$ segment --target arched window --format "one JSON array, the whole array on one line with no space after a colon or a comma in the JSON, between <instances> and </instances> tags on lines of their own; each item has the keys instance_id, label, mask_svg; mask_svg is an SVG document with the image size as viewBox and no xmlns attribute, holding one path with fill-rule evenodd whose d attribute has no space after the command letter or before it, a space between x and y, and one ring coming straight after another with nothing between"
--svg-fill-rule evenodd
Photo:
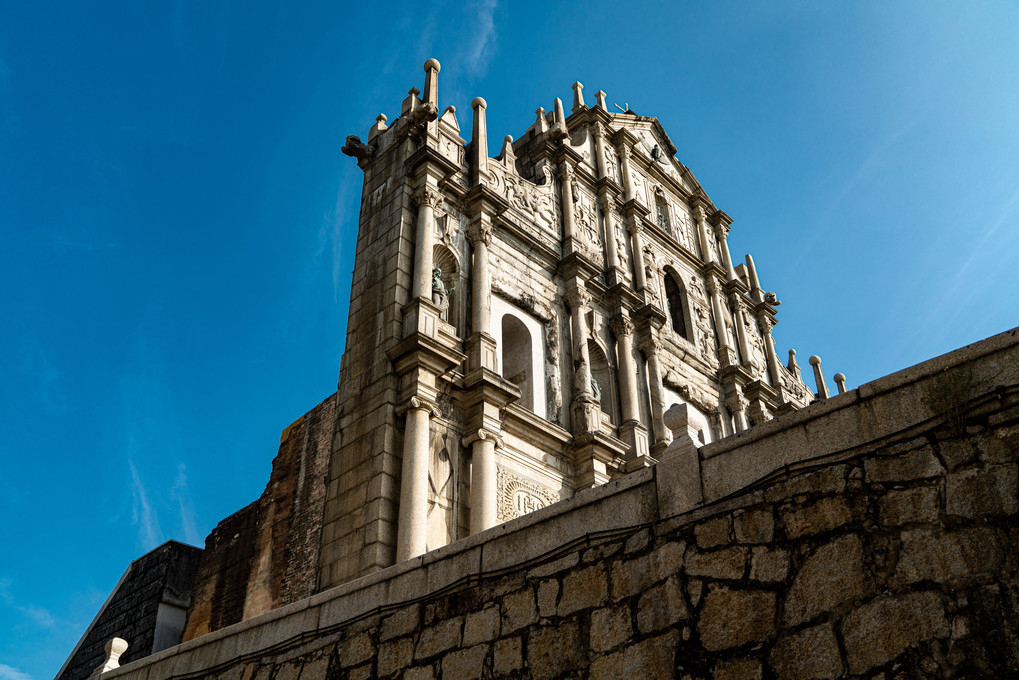
<instances>
[{"instance_id":1,"label":"arched window","mask_svg":"<svg viewBox=\"0 0 1019 680\"><path fill-rule=\"evenodd\" d=\"M665 276L665 290L668 303L668 308L673 330L678 334L684 338L689 339L688 330L688 325L686 315L686 293L681 284L677 282L676 277L672 274L666 271Z\"/></svg>"},{"instance_id":2,"label":"arched window","mask_svg":"<svg viewBox=\"0 0 1019 680\"><path fill-rule=\"evenodd\" d=\"M534 376L531 349L532 345L531 334L523 322L509 314L502 316L502 373L505 378L519 387L521 391L521 397L518 403L527 409L534 410Z\"/></svg>"},{"instance_id":3,"label":"arched window","mask_svg":"<svg viewBox=\"0 0 1019 680\"><path fill-rule=\"evenodd\" d=\"M658 225L662 230L671 235L671 227L669 217L669 209L664 194L659 190L656 194L656 212Z\"/></svg>"}]
</instances>

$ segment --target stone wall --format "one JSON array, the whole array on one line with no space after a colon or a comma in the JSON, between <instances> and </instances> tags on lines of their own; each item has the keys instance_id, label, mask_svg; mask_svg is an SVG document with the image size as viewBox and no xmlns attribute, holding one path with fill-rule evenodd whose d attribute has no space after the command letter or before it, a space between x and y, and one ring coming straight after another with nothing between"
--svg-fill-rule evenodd
<instances>
[{"instance_id":1,"label":"stone wall","mask_svg":"<svg viewBox=\"0 0 1019 680\"><path fill-rule=\"evenodd\" d=\"M168 541L136 560L130 565L89 627L56 676L57 680L81 680L88 677L105 659L104 646L113 636L121 637L130 643L128 649L120 659L124 663L143 658L180 641L180 613L188 607L190 589L201 553L200 549L173 541Z\"/></svg>"},{"instance_id":2,"label":"stone wall","mask_svg":"<svg viewBox=\"0 0 1019 680\"><path fill-rule=\"evenodd\" d=\"M268 484L258 500L220 522L210 534L196 574L192 598L182 639L188 640L309 596L316 591L326 478L335 422L335 398L333 394L283 431Z\"/></svg>"},{"instance_id":3,"label":"stone wall","mask_svg":"<svg viewBox=\"0 0 1019 680\"><path fill-rule=\"evenodd\" d=\"M619 678L824 678L1013 677L1019 674L1019 490L1019 331L1009 332L775 421L766 433L700 448L698 482L704 502L675 513L689 499L691 483L666 461L430 553L188 643L112 673L108 678L429 678L436 677ZM869 424L840 430L838 440L802 438L793 446L790 436L854 420ZM756 460L751 479L732 492L719 488L716 474L730 477Z\"/></svg>"}]
</instances>

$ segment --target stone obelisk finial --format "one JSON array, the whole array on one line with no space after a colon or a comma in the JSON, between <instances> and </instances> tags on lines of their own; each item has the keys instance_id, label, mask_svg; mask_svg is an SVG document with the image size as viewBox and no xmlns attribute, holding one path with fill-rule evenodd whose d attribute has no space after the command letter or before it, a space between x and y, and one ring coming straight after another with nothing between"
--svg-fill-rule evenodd
<instances>
[{"instance_id":1,"label":"stone obelisk finial","mask_svg":"<svg viewBox=\"0 0 1019 680\"><path fill-rule=\"evenodd\" d=\"M426 75L423 96L422 98L425 105L432 104L438 111L438 96L437 91L438 87L437 78L441 68L439 62L433 58L429 58L424 65L424 70Z\"/></svg>"},{"instance_id":2,"label":"stone obelisk finial","mask_svg":"<svg viewBox=\"0 0 1019 680\"><path fill-rule=\"evenodd\" d=\"M606 93L600 89L599 91L595 93L596 101L596 107L604 111L607 110L606 105Z\"/></svg>"},{"instance_id":3,"label":"stone obelisk finial","mask_svg":"<svg viewBox=\"0 0 1019 680\"><path fill-rule=\"evenodd\" d=\"M812 365L814 374L817 391L817 397L821 400L826 400L830 396L821 367L821 360L818 355L814 355L809 358L809 363Z\"/></svg>"},{"instance_id":4,"label":"stone obelisk finial","mask_svg":"<svg viewBox=\"0 0 1019 680\"><path fill-rule=\"evenodd\" d=\"M487 177L488 148L487 143L487 127L485 110L488 104L482 97L477 97L472 101L473 117L471 148L470 184L474 186L479 184L482 176Z\"/></svg>"},{"instance_id":5,"label":"stone obelisk finial","mask_svg":"<svg viewBox=\"0 0 1019 680\"><path fill-rule=\"evenodd\" d=\"M750 280L751 292L752 299L756 302L762 302L764 299L763 289L761 288L753 258L750 254L746 254L745 259Z\"/></svg>"},{"instance_id":6,"label":"stone obelisk finial","mask_svg":"<svg viewBox=\"0 0 1019 680\"><path fill-rule=\"evenodd\" d=\"M582 109L587 108L583 96L583 85L578 81L573 83L572 88L574 93L573 100L572 112L576 112Z\"/></svg>"},{"instance_id":7,"label":"stone obelisk finial","mask_svg":"<svg viewBox=\"0 0 1019 680\"><path fill-rule=\"evenodd\" d=\"M554 100L554 127L559 130L558 134L564 137L568 134L566 129L564 107L561 99L557 97Z\"/></svg>"},{"instance_id":8,"label":"stone obelisk finial","mask_svg":"<svg viewBox=\"0 0 1019 680\"><path fill-rule=\"evenodd\" d=\"M846 381L846 376L840 372L835 374L833 378L837 386L838 394L844 394L847 392Z\"/></svg>"}]
</instances>

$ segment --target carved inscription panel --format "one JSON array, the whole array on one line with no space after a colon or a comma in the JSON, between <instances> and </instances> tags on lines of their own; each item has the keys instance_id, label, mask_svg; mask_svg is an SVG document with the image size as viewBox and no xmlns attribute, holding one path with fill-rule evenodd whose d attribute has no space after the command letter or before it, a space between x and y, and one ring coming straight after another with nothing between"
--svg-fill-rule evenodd
<instances>
[{"instance_id":1,"label":"carved inscription panel","mask_svg":"<svg viewBox=\"0 0 1019 680\"><path fill-rule=\"evenodd\" d=\"M520 478L500 467L497 472L497 492L498 496L497 513L497 518L501 523L524 515L556 502L560 500L559 493L528 480Z\"/></svg>"}]
</instances>

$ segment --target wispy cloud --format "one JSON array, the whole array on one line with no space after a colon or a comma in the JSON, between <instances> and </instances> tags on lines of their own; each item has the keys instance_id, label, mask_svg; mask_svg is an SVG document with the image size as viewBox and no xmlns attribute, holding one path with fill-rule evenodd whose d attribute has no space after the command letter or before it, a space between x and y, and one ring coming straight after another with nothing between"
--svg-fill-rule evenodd
<instances>
[{"instance_id":1,"label":"wispy cloud","mask_svg":"<svg viewBox=\"0 0 1019 680\"><path fill-rule=\"evenodd\" d=\"M463 57L467 65L468 73L472 78L479 78L484 76L487 72L489 62L494 52L497 34L494 18L494 14L497 7L497 0L476 0L468 6L467 12L473 16L466 28L471 37L466 41Z\"/></svg>"},{"instance_id":2,"label":"wispy cloud","mask_svg":"<svg viewBox=\"0 0 1019 680\"><path fill-rule=\"evenodd\" d=\"M139 540L146 551L150 550L163 542L157 514L151 506L146 489L133 462L128 460L131 477L133 499L132 514L132 523L139 528Z\"/></svg>"},{"instance_id":3,"label":"wispy cloud","mask_svg":"<svg viewBox=\"0 0 1019 680\"><path fill-rule=\"evenodd\" d=\"M43 408L47 414L56 415L63 413L66 409L68 404L66 394L59 383L63 373L49 358L48 354L41 345L35 344L27 348L21 358L20 372L33 381L37 388L34 393L40 401Z\"/></svg>"},{"instance_id":4,"label":"wispy cloud","mask_svg":"<svg viewBox=\"0 0 1019 680\"><path fill-rule=\"evenodd\" d=\"M185 463L181 463L178 467L178 471L174 485L171 490L171 498L177 501L179 507L181 528L185 541L193 545L199 545L202 538L196 526L195 515L193 505L188 488Z\"/></svg>"},{"instance_id":5,"label":"wispy cloud","mask_svg":"<svg viewBox=\"0 0 1019 680\"><path fill-rule=\"evenodd\" d=\"M359 171L355 171L348 167L340 182L333 207L323 220L318 233L318 246L314 256L316 260L328 256L331 267L331 274L334 302L338 302L343 272L344 239L343 228L348 220L355 219L351 207L355 203L354 199ZM354 229L356 234L356 223Z\"/></svg>"},{"instance_id":6,"label":"wispy cloud","mask_svg":"<svg viewBox=\"0 0 1019 680\"><path fill-rule=\"evenodd\" d=\"M34 626L42 628L53 628L56 622L53 616L47 609L33 605L17 606L17 610L23 614Z\"/></svg>"},{"instance_id":7,"label":"wispy cloud","mask_svg":"<svg viewBox=\"0 0 1019 680\"><path fill-rule=\"evenodd\" d=\"M30 674L21 671L7 664L0 663L0 680L34 680Z\"/></svg>"}]
</instances>

